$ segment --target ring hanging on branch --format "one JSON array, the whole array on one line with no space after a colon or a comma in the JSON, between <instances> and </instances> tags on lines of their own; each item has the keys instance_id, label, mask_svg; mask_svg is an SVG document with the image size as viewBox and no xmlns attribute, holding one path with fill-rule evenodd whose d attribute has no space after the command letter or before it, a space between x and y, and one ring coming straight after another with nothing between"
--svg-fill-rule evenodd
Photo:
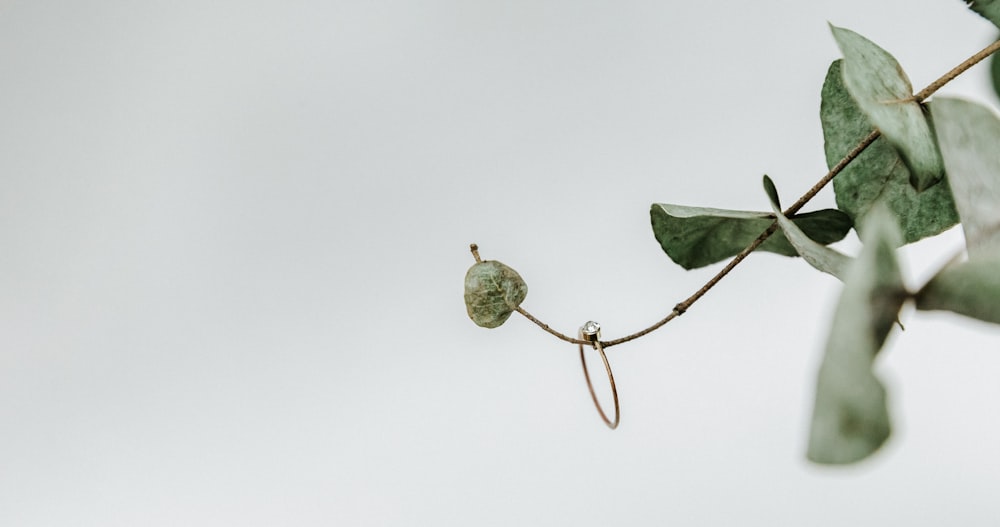
<instances>
[{"instance_id":1,"label":"ring hanging on branch","mask_svg":"<svg viewBox=\"0 0 1000 527\"><path fill-rule=\"evenodd\" d=\"M603 345L600 340L600 325L593 321L588 321L579 330L580 339L590 342L591 346L600 353L610 384L614 407L614 420L609 419L598 401L588 370L584 355L584 344L578 344L580 358L589 391L595 406L605 424L611 429L616 429L620 421L620 408L616 385L610 365L605 353Z\"/></svg>"},{"instance_id":2,"label":"ring hanging on branch","mask_svg":"<svg viewBox=\"0 0 1000 527\"><path fill-rule=\"evenodd\" d=\"M616 385L611 368L604 349L606 344L600 341L600 324L590 320L580 328L576 340L561 334L540 321L519 306L527 294L527 285L515 270L499 262L480 258L477 244L470 244L470 250L476 262L468 271L465 278L465 302L469 316L479 326L489 328L497 327L505 322L512 313L516 311L554 335L568 342L578 345L580 359L590 395L603 421L612 429L617 428L620 420L620 409ZM609 380L614 404L614 419L610 419L601 407L591 380L584 355L584 345L589 345L599 352Z\"/></svg>"}]
</instances>

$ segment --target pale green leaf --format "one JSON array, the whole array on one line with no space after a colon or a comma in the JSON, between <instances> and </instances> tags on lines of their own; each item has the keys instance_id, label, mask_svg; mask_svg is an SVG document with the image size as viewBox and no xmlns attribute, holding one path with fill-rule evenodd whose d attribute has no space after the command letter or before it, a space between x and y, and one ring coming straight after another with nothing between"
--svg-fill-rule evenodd
<instances>
[{"instance_id":1,"label":"pale green leaf","mask_svg":"<svg viewBox=\"0 0 1000 527\"><path fill-rule=\"evenodd\" d=\"M858 257L847 269L845 284L836 309L823 360L818 373L816 396L807 454L811 461L827 464L847 464L866 458L877 450L890 435L890 421L886 404L885 388L873 372L873 363L895 321L906 294L894 250L899 244L897 226L890 213L881 206L869 213L863 238L864 246Z\"/></svg>"},{"instance_id":2,"label":"pale green leaf","mask_svg":"<svg viewBox=\"0 0 1000 527\"><path fill-rule=\"evenodd\" d=\"M926 190L941 180L944 175L944 168L929 124L920 106L913 98L912 87L908 78L896 60L887 52L872 42L852 31L830 25L832 32L844 57L843 75L844 83L851 95L871 121L900 152L910 171L912 185L919 191Z\"/></svg>"},{"instance_id":3,"label":"pale green leaf","mask_svg":"<svg viewBox=\"0 0 1000 527\"><path fill-rule=\"evenodd\" d=\"M1000 27L1000 1L996 0L964 0L968 7L985 18L989 20L998 27Z\"/></svg>"},{"instance_id":4,"label":"pale green leaf","mask_svg":"<svg viewBox=\"0 0 1000 527\"><path fill-rule=\"evenodd\" d=\"M962 222L970 259L975 259L981 254L991 253L1000 246L1000 121L990 109L977 104L959 99L938 97L931 105L937 135L949 176L949 181Z\"/></svg>"},{"instance_id":5,"label":"pale green leaf","mask_svg":"<svg viewBox=\"0 0 1000 527\"><path fill-rule=\"evenodd\" d=\"M880 137L847 166L833 181L838 207L852 217L856 228L861 232L866 214L876 201L884 203L898 220L905 242L909 243L940 233L959 222L949 186L945 184L936 185L922 192L917 192L909 183L909 171L892 145ZM864 138L872 131L873 127L844 87L841 72L842 60L831 63L822 91L821 119L824 133L826 158L829 167L833 167Z\"/></svg>"},{"instance_id":6,"label":"pale green leaf","mask_svg":"<svg viewBox=\"0 0 1000 527\"><path fill-rule=\"evenodd\" d=\"M825 246L814 241L804 233L775 206L773 211L785 236L801 257L808 263L818 270L830 274L843 281L845 277L847 268L851 262L851 258L831 248Z\"/></svg>"},{"instance_id":7,"label":"pale green leaf","mask_svg":"<svg viewBox=\"0 0 1000 527\"><path fill-rule=\"evenodd\" d=\"M473 265L466 274L464 297L469 317L479 326L493 329L503 324L526 297L527 291L526 283L515 270L497 261L486 260Z\"/></svg>"},{"instance_id":8,"label":"pale green leaf","mask_svg":"<svg viewBox=\"0 0 1000 527\"><path fill-rule=\"evenodd\" d=\"M948 265L933 277L916 296L916 308L923 310L946 310L988 322L1000 324L1000 253L995 251L991 254L974 260Z\"/></svg>"},{"instance_id":9,"label":"pale green leaf","mask_svg":"<svg viewBox=\"0 0 1000 527\"><path fill-rule=\"evenodd\" d=\"M657 241L672 260L686 269L693 269L714 263L737 254L752 242L775 221L774 215L764 212L752 212L663 204L653 204L650 211L652 227ZM820 243L827 244L838 241L844 237L851 227L850 219L841 212L832 208L794 216L792 220L809 236ZM797 256L797 252L780 233L776 233L763 243L759 249L788 256Z\"/></svg>"}]
</instances>

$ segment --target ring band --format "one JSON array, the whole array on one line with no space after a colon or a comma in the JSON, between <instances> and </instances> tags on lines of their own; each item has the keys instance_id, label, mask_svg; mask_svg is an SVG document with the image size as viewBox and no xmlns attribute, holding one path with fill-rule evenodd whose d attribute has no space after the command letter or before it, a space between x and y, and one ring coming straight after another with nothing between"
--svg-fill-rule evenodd
<instances>
[{"instance_id":1,"label":"ring band","mask_svg":"<svg viewBox=\"0 0 1000 527\"><path fill-rule=\"evenodd\" d=\"M589 373L584 356L583 344L578 344L580 358L588 388L593 401L602 419L609 428L616 429L620 421L620 409L618 396L615 382L610 365L607 358L602 344L600 341L600 325L592 321L588 321L579 331L580 338L589 342L599 352L605 367L610 384L614 405L614 420L609 419L598 401Z\"/></svg>"}]
</instances>

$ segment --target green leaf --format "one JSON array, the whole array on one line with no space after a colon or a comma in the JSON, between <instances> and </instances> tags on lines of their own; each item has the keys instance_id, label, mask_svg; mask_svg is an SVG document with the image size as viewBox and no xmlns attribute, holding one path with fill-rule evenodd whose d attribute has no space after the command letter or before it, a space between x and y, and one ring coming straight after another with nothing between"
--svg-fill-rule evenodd
<instances>
[{"instance_id":1,"label":"green leaf","mask_svg":"<svg viewBox=\"0 0 1000 527\"><path fill-rule=\"evenodd\" d=\"M845 285L836 309L823 360L818 374L816 396L807 454L811 461L827 464L844 464L856 462L874 453L890 435L890 421L886 404L886 391L873 371L873 363L895 321L906 294L895 254L899 233L894 219L884 207L877 207L869 214L863 239L864 246L858 257L847 269Z\"/></svg>"},{"instance_id":2,"label":"green leaf","mask_svg":"<svg viewBox=\"0 0 1000 527\"><path fill-rule=\"evenodd\" d=\"M995 252L989 256L947 266L934 276L920 291L916 297L916 308L923 310L946 310L988 322L1000 324L1000 252Z\"/></svg>"},{"instance_id":3,"label":"green leaf","mask_svg":"<svg viewBox=\"0 0 1000 527\"><path fill-rule=\"evenodd\" d=\"M990 58L991 83L994 91L999 99L1000 97L1000 59L998 54L994 53Z\"/></svg>"},{"instance_id":4,"label":"green leaf","mask_svg":"<svg viewBox=\"0 0 1000 527\"><path fill-rule=\"evenodd\" d=\"M970 259L994 252L1000 245L1000 121L989 108L960 99L935 97L931 107L936 131L949 176L949 181L962 222Z\"/></svg>"},{"instance_id":5,"label":"green leaf","mask_svg":"<svg viewBox=\"0 0 1000 527\"><path fill-rule=\"evenodd\" d=\"M929 124L923 113L921 106L913 99L912 87L908 78L896 60L887 52L872 42L852 31L830 25L831 29L841 51L844 55L843 79L848 91L871 121L900 152L910 171L911 183L918 191L926 190L941 180L944 175L944 168Z\"/></svg>"},{"instance_id":6,"label":"green leaf","mask_svg":"<svg viewBox=\"0 0 1000 527\"><path fill-rule=\"evenodd\" d=\"M801 257L816 269L844 280L846 269L850 262L851 258L835 250L815 242L782 213L776 188L770 177L766 175L763 178L763 186L771 204L772 210L784 235Z\"/></svg>"},{"instance_id":7,"label":"green leaf","mask_svg":"<svg viewBox=\"0 0 1000 527\"><path fill-rule=\"evenodd\" d=\"M833 181L837 206L851 217L860 234L867 213L876 201L882 201L896 217L900 225L905 243L910 243L942 232L959 222L949 185L940 184L918 193L909 183L910 173L897 152L884 137L880 137L849 164ZM821 120L823 128L827 162L830 169L853 149L872 131L873 127L844 87L841 71L842 60L831 63L822 90Z\"/></svg>"},{"instance_id":8,"label":"green leaf","mask_svg":"<svg viewBox=\"0 0 1000 527\"><path fill-rule=\"evenodd\" d=\"M964 0L969 8L989 20L995 25L1000 27L1000 1L994 0Z\"/></svg>"},{"instance_id":9,"label":"green leaf","mask_svg":"<svg viewBox=\"0 0 1000 527\"><path fill-rule=\"evenodd\" d=\"M714 263L732 256L743 250L774 222L774 215L764 212L753 212L694 207L666 204L653 204L650 211L652 227L657 241L672 260L686 269L693 269ZM844 237L851 227L850 219L841 212L831 208L794 216L792 220L809 236L821 244L828 244L838 241ZM763 243L758 249L788 256L797 256L797 252L780 233L776 233Z\"/></svg>"},{"instance_id":10,"label":"green leaf","mask_svg":"<svg viewBox=\"0 0 1000 527\"><path fill-rule=\"evenodd\" d=\"M830 274L843 281L845 279L846 271L852 259L842 253L813 241L775 206L773 211L785 236L803 259L818 270Z\"/></svg>"},{"instance_id":11,"label":"green leaf","mask_svg":"<svg viewBox=\"0 0 1000 527\"><path fill-rule=\"evenodd\" d=\"M526 297L527 291L526 283L515 270L497 261L486 260L475 264L468 270L465 279L465 290L464 297L468 314L477 325L488 328L494 328L503 324Z\"/></svg>"},{"instance_id":12,"label":"green leaf","mask_svg":"<svg viewBox=\"0 0 1000 527\"><path fill-rule=\"evenodd\" d=\"M765 175L763 177L763 185L773 209L781 210L780 200L775 185L769 176Z\"/></svg>"}]
</instances>

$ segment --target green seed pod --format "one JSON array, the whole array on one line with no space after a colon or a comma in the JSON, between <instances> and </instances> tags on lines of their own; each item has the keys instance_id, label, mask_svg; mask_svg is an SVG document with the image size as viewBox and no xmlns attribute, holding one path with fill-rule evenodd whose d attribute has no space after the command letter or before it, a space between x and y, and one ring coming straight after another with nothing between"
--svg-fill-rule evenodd
<instances>
[{"instance_id":1,"label":"green seed pod","mask_svg":"<svg viewBox=\"0 0 1000 527\"><path fill-rule=\"evenodd\" d=\"M468 314L476 325L487 328L495 328L503 324L526 297L527 285L516 271L500 262L487 260L474 264L466 274L464 297Z\"/></svg>"}]
</instances>

